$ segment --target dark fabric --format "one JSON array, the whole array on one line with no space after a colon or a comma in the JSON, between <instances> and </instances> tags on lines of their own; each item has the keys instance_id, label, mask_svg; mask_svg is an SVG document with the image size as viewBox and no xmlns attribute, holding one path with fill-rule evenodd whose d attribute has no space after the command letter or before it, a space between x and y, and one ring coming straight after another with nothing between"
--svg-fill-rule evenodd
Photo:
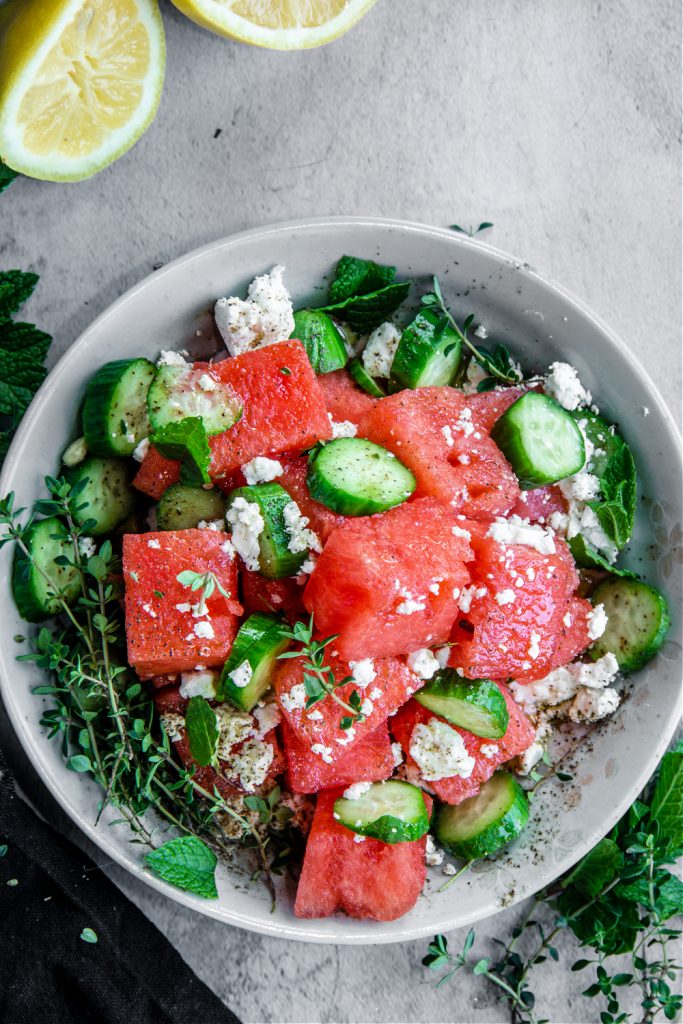
<instances>
[{"instance_id":1,"label":"dark fabric","mask_svg":"<svg viewBox=\"0 0 683 1024\"><path fill-rule=\"evenodd\" d=\"M16 793L11 774L0 749L0 842L9 848L0 861L0 1018L2 1024L187 1024L239 1024L238 1020L200 981L164 937L81 851L43 822ZM94 945L79 938L84 928L93 928L99 939ZM16 886L6 883L16 878Z\"/></svg>"}]
</instances>

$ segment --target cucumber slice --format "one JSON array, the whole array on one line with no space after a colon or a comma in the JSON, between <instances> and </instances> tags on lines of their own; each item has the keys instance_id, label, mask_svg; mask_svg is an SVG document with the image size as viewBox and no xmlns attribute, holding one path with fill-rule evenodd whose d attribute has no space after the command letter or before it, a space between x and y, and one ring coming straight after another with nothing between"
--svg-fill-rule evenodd
<instances>
[{"instance_id":1,"label":"cucumber slice","mask_svg":"<svg viewBox=\"0 0 683 1024\"><path fill-rule=\"evenodd\" d=\"M509 715L505 698L497 685L490 680L484 679L465 682L454 670L446 669L439 672L413 695L418 702L450 723L483 738L497 739L504 735L508 727Z\"/></svg>"},{"instance_id":2,"label":"cucumber slice","mask_svg":"<svg viewBox=\"0 0 683 1024\"><path fill-rule=\"evenodd\" d=\"M346 828L360 835L371 837L387 844L416 841L425 835L429 828L429 820L422 792L419 788L398 779L370 784L369 788L355 799L343 797L336 800L334 806L334 817Z\"/></svg>"},{"instance_id":3,"label":"cucumber slice","mask_svg":"<svg viewBox=\"0 0 683 1024\"><path fill-rule=\"evenodd\" d=\"M294 313L294 329L290 337L297 339L303 344L314 371L318 374L324 374L344 367L349 359L344 343L344 336L340 328L332 317L325 313L317 310L303 309Z\"/></svg>"},{"instance_id":4,"label":"cucumber slice","mask_svg":"<svg viewBox=\"0 0 683 1024\"><path fill-rule=\"evenodd\" d=\"M242 405L237 395L206 372L206 368L190 366L162 365L157 369L149 389L147 406L150 424L155 431L169 423L177 423L187 418L200 417L208 436L223 433L241 418Z\"/></svg>"},{"instance_id":5,"label":"cucumber slice","mask_svg":"<svg viewBox=\"0 0 683 1024\"><path fill-rule=\"evenodd\" d=\"M282 636L281 621L274 616L255 612L240 627L222 672L217 691L217 700L227 700L244 711L251 711L271 685L272 679L278 656L288 647L290 641Z\"/></svg>"},{"instance_id":6,"label":"cucumber slice","mask_svg":"<svg viewBox=\"0 0 683 1024\"><path fill-rule=\"evenodd\" d=\"M416 486L415 476L394 455L375 443L361 438L340 438L315 449L309 457L307 480L310 493L315 500L338 513L350 516L365 516L385 511L402 503L412 494Z\"/></svg>"},{"instance_id":7,"label":"cucumber slice","mask_svg":"<svg viewBox=\"0 0 683 1024\"><path fill-rule=\"evenodd\" d=\"M140 441L151 433L147 410L147 396L155 371L154 365L145 358L112 361L101 367L88 383L82 414L83 430L89 454L99 456L130 456Z\"/></svg>"},{"instance_id":8,"label":"cucumber slice","mask_svg":"<svg viewBox=\"0 0 683 1024\"><path fill-rule=\"evenodd\" d=\"M73 486L82 485L78 495L78 509L74 514L74 520L81 527L88 521L94 521L94 525L88 527L88 532L95 536L110 533L133 512L135 505L135 498L130 485L133 474L133 468L128 462L121 459L88 457L76 466L64 469L64 476Z\"/></svg>"},{"instance_id":9,"label":"cucumber slice","mask_svg":"<svg viewBox=\"0 0 683 1024\"><path fill-rule=\"evenodd\" d=\"M391 378L394 386L412 388L434 385L449 385L457 375L462 353L462 341L460 336L446 320L430 309L421 312L402 333L391 367Z\"/></svg>"},{"instance_id":10,"label":"cucumber slice","mask_svg":"<svg viewBox=\"0 0 683 1024\"><path fill-rule=\"evenodd\" d=\"M12 585L14 600L22 618L30 622L39 622L59 612L61 605L55 594L60 591L67 604L72 604L81 591L80 575L73 566L55 564L55 557L75 558L73 544L63 523L54 516L33 523L24 534L24 543L28 551L28 555L16 545L13 567ZM43 573L47 574L49 581L44 578Z\"/></svg>"},{"instance_id":11,"label":"cucumber slice","mask_svg":"<svg viewBox=\"0 0 683 1024\"><path fill-rule=\"evenodd\" d=\"M518 398L496 422L490 434L511 465L523 491L553 483L581 471L585 462L585 447L583 437L573 417L558 402L548 396L531 391Z\"/></svg>"},{"instance_id":12,"label":"cucumber slice","mask_svg":"<svg viewBox=\"0 0 683 1024\"><path fill-rule=\"evenodd\" d=\"M217 489L190 488L178 483L168 488L161 497L157 507L157 525L160 530L179 530L195 528L200 521L225 520L225 498Z\"/></svg>"},{"instance_id":13,"label":"cucumber slice","mask_svg":"<svg viewBox=\"0 0 683 1024\"><path fill-rule=\"evenodd\" d=\"M625 443L623 439L615 429L604 419L600 416L587 410L575 410L571 414L587 438L592 444L594 448L593 454L588 461L587 471L601 479L611 459Z\"/></svg>"},{"instance_id":14,"label":"cucumber slice","mask_svg":"<svg viewBox=\"0 0 683 1024\"><path fill-rule=\"evenodd\" d=\"M349 373L357 385L368 394L376 398L381 398L386 396L383 390L367 372L360 359L354 358L349 362L348 367Z\"/></svg>"},{"instance_id":15,"label":"cucumber slice","mask_svg":"<svg viewBox=\"0 0 683 1024\"><path fill-rule=\"evenodd\" d=\"M668 604L664 596L652 586L639 580L611 579L602 583L596 588L591 597L593 604L603 604L608 620L606 630L590 649L590 655L595 661L609 652L615 655L621 671L630 672L643 667L663 646L670 624L670 616Z\"/></svg>"},{"instance_id":16,"label":"cucumber slice","mask_svg":"<svg viewBox=\"0 0 683 1024\"><path fill-rule=\"evenodd\" d=\"M264 483L235 489L227 497L227 512L229 512L236 499L240 497L251 503L257 504L264 523L264 528L258 539L259 552L258 561L260 573L268 579L277 579L294 575L298 572L308 555L308 550L292 552L289 547L292 537L286 528L284 511L287 506L293 503L291 496L277 483Z\"/></svg>"},{"instance_id":17,"label":"cucumber slice","mask_svg":"<svg viewBox=\"0 0 683 1024\"><path fill-rule=\"evenodd\" d=\"M519 836L528 821L529 805L525 791L511 774L497 771L481 788L478 794L456 805L440 804L434 818L434 832L440 843L455 856L467 861L490 856Z\"/></svg>"}]
</instances>

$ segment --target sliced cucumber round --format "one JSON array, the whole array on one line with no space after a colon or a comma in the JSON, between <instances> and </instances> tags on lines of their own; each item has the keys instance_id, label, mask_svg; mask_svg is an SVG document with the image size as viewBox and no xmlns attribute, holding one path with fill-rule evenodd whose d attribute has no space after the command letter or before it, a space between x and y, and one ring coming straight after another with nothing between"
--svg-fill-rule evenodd
<instances>
[{"instance_id":1,"label":"sliced cucumber round","mask_svg":"<svg viewBox=\"0 0 683 1024\"><path fill-rule=\"evenodd\" d=\"M394 386L409 388L450 384L457 375L462 353L462 340L460 335L445 318L430 310L423 310L402 333L391 367L391 379Z\"/></svg>"},{"instance_id":2,"label":"sliced cucumber round","mask_svg":"<svg viewBox=\"0 0 683 1024\"><path fill-rule=\"evenodd\" d=\"M361 438L340 438L315 449L309 457L307 480L311 497L334 511L349 516L365 516L385 511L406 501L416 488L415 476L394 455L375 443Z\"/></svg>"},{"instance_id":3,"label":"sliced cucumber round","mask_svg":"<svg viewBox=\"0 0 683 1024\"><path fill-rule=\"evenodd\" d=\"M456 805L440 804L434 816L434 832L440 843L456 857L468 861L492 855L519 836L528 821L529 813L528 799L523 788L511 774L497 771L481 788L478 794Z\"/></svg>"},{"instance_id":4,"label":"sliced cucumber round","mask_svg":"<svg viewBox=\"0 0 683 1024\"><path fill-rule=\"evenodd\" d=\"M662 648L671 622L668 604L664 596L652 586L637 579L609 579L600 584L593 593L591 599L594 604L603 604L608 620L606 630L590 649L590 655L595 661L610 652L614 654L622 672L632 672L642 667Z\"/></svg>"},{"instance_id":5,"label":"sliced cucumber round","mask_svg":"<svg viewBox=\"0 0 683 1024\"><path fill-rule=\"evenodd\" d=\"M266 483L234 489L227 497L227 514L237 498L242 498L248 502L257 504L264 523L264 528L258 539L259 552L258 563L261 574L269 579L277 579L294 575L299 571L308 554L308 550L298 551L290 551L291 535L286 526L284 512L285 508L292 503L292 498L278 483Z\"/></svg>"},{"instance_id":6,"label":"sliced cucumber round","mask_svg":"<svg viewBox=\"0 0 683 1024\"><path fill-rule=\"evenodd\" d=\"M422 791L409 783L398 780L370 783L369 788L355 799L343 797L336 800L334 806L334 817L344 826L355 833L373 838L388 844L415 841L425 835L429 828L429 819Z\"/></svg>"},{"instance_id":7,"label":"sliced cucumber round","mask_svg":"<svg viewBox=\"0 0 683 1024\"><path fill-rule=\"evenodd\" d=\"M164 364L157 369L149 389L147 400L149 420L154 431L166 425L179 422L187 418L200 417L208 436L225 432L239 420L242 412L242 403L234 391L221 383L208 373L205 367L195 367L191 365L184 367Z\"/></svg>"},{"instance_id":8,"label":"sliced cucumber round","mask_svg":"<svg viewBox=\"0 0 683 1024\"><path fill-rule=\"evenodd\" d=\"M452 669L446 669L439 672L413 695L418 702L450 723L466 730L479 737L494 739L502 737L507 730L509 719L507 704L499 687L489 679L465 681Z\"/></svg>"},{"instance_id":9,"label":"sliced cucumber round","mask_svg":"<svg viewBox=\"0 0 683 1024\"><path fill-rule=\"evenodd\" d=\"M376 398L381 398L386 396L384 391L370 375L365 369L360 359L354 358L348 363L348 372L357 385L368 394Z\"/></svg>"},{"instance_id":10,"label":"sliced cucumber round","mask_svg":"<svg viewBox=\"0 0 683 1024\"><path fill-rule=\"evenodd\" d=\"M585 462L585 447L583 437L573 417L557 402L549 396L530 391L514 402L496 422L491 432L491 436L511 465L524 491L556 482L581 471Z\"/></svg>"},{"instance_id":11,"label":"sliced cucumber round","mask_svg":"<svg viewBox=\"0 0 683 1024\"><path fill-rule=\"evenodd\" d=\"M328 314L318 310L303 309L294 313L294 329L290 337L299 340L303 344L314 371L318 374L325 374L344 367L349 359L344 343L344 336L336 321Z\"/></svg>"},{"instance_id":12,"label":"sliced cucumber round","mask_svg":"<svg viewBox=\"0 0 683 1024\"><path fill-rule=\"evenodd\" d=\"M88 457L76 466L64 469L64 476L71 484L73 488L78 487L77 503L78 507L74 515L75 522L82 527L88 520L94 523L86 528L94 536L110 533L134 511L135 499L131 486L133 469L129 463L121 459Z\"/></svg>"},{"instance_id":13,"label":"sliced cucumber round","mask_svg":"<svg viewBox=\"0 0 683 1024\"><path fill-rule=\"evenodd\" d=\"M93 456L130 456L140 441L151 433L147 410L147 396L155 371L154 365L145 358L112 361L101 367L88 383L82 414L83 429L88 451Z\"/></svg>"},{"instance_id":14,"label":"sliced cucumber round","mask_svg":"<svg viewBox=\"0 0 683 1024\"><path fill-rule=\"evenodd\" d=\"M255 612L240 627L222 672L217 691L217 700L227 700L242 710L250 712L270 687L278 656L286 649L290 641L282 635L282 623L277 617Z\"/></svg>"},{"instance_id":15,"label":"sliced cucumber round","mask_svg":"<svg viewBox=\"0 0 683 1024\"><path fill-rule=\"evenodd\" d=\"M160 530L179 530L195 528L202 521L225 520L225 499L222 493L215 489L191 488L178 483L168 488L161 497L157 507L157 525Z\"/></svg>"},{"instance_id":16,"label":"sliced cucumber round","mask_svg":"<svg viewBox=\"0 0 683 1024\"><path fill-rule=\"evenodd\" d=\"M71 565L55 564L56 557L74 559L73 543L63 523L55 516L32 523L24 535L24 541L28 555L17 545L15 549L12 582L13 595L17 608L23 619L32 622L39 622L59 612L62 606L56 594L60 593L67 604L71 605L80 593L81 585L78 571Z\"/></svg>"}]
</instances>

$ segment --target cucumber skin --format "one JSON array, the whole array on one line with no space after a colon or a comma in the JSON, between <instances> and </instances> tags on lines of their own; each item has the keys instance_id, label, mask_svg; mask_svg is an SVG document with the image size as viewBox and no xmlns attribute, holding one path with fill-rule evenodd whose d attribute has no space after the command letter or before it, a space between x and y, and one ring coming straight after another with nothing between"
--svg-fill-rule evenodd
<instances>
[{"instance_id":1,"label":"cucumber skin","mask_svg":"<svg viewBox=\"0 0 683 1024\"><path fill-rule=\"evenodd\" d=\"M529 816L529 802L523 787L509 774L509 784L512 790L510 803L501 818L485 827L477 835L461 839L449 838L448 829L457 817L470 802L478 799L479 795L470 798L457 805L440 804L434 815L434 831L440 843L452 854L460 859L467 861L484 858L493 855L520 835L527 823ZM497 773L481 787L480 793L489 785L503 773Z\"/></svg>"},{"instance_id":2,"label":"cucumber skin","mask_svg":"<svg viewBox=\"0 0 683 1024\"><path fill-rule=\"evenodd\" d=\"M349 362L341 331L331 316L321 311L302 309L294 314L294 329L290 337L302 342L315 373L324 374L343 368Z\"/></svg>"},{"instance_id":3,"label":"cucumber skin","mask_svg":"<svg viewBox=\"0 0 683 1024\"><path fill-rule=\"evenodd\" d=\"M21 617L29 622L41 622L59 612L59 603L55 600L45 600L36 593L36 585L39 581L40 588L45 585L32 566L29 558L19 547L15 546L12 576L12 588L14 600ZM36 535L47 531L63 535L65 544L59 553L73 557L73 548L64 524L56 516L32 523L25 535L25 543L30 552ZM81 586L78 574L74 571L70 573L71 579L64 596L69 605L80 595ZM40 548L44 547L45 542L41 541Z\"/></svg>"},{"instance_id":4,"label":"cucumber skin","mask_svg":"<svg viewBox=\"0 0 683 1024\"><path fill-rule=\"evenodd\" d=\"M377 398L381 398L386 397L385 392L367 372L359 359L355 358L348 363L348 372L358 387L372 397Z\"/></svg>"},{"instance_id":5,"label":"cucumber skin","mask_svg":"<svg viewBox=\"0 0 683 1024\"><path fill-rule=\"evenodd\" d=\"M75 467L64 469L64 477L73 487L85 478L89 481L78 496L80 503L86 499L89 487L95 491L95 497L105 497L107 474L121 473L121 477L116 486L123 486L126 490L117 498L113 494L102 513L94 513L91 505L73 512L74 521L81 527L88 519L96 519L96 525L87 531L93 536L101 536L112 532L131 515L135 507L135 497L130 486L133 474L132 468L128 462L117 458L101 458L89 456Z\"/></svg>"},{"instance_id":6,"label":"cucumber skin","mask_svg":"<svg viewBox=\"0 0 683 1024\"><path fill-rule=\"evenodd\" d=\"M265 524L264 530L259 539L259 567L261 575L272 580L296 575L307 557L309 552L292 553L288 550L289 536L284 526L283 508L293 500L280 484L266 483L234 489L228 496L226 503L226 512L237 497L242 497L249 502L258 504ZM263 551L266 546L271 549Z\"/></svg>"},{"instance_id":7,"label":"cucumber skin","mask_svg":"<svg viewBox=\"0 0 683 1024\"><path fill-rule=\"evenodd\" d=\"M221 674L215 699L222 701L227 700L241 710L249 713L271 686L271 676L278 657L292 642L281 635L281 620L276 617L260 613L254 613L241 625ZM253 672L252 678L246 687L237 687L229 678L229 674L245 661L249 662ZM253 664L249 654L257 647L267 645L268 649L258 659L257 664Z\"/></svg>"},{"instance_id":8,"label":"cucumber skin","mask_svg":"<svg viewBox=\"0 0 683 1024\"><path fill-rule=\"evenodd\" d=\"M616 579L602 582L593 593L591 599L594 604L603 603L608 616L608 623L605 632L593 645L588 652L592 660L597 660L609 652L615 655L621 672L628 673L639 670L657 654L663 645L671 625L671 617L667 600L657 589L640 580ZM654 632L644 644L634 648L627 640L625 649L621 639L610 639L610 624L609 611L609 594L615 591L646 591L659 615L659 621Z\"/></svg>"},{"instance_id":9,"label":"cucumber skin","mask_svg":"<svg viewBox=\"0 0 683 1024\"><path fill-rule=\"evenodd\" d=\"M391 367L391 375L392 387L397 390L404 388L414 389L425 385L444 386L450 384L456 377L461 359L462 341L449 325L438 329L439 317L431 311L426 310L419 313L415 319L402 333ZM448 360L448 370L444 370L436 379L422 382L430 356L437 356L441 359ZM450 345L454 348L447 358L443 353ZM415 369L415 362L419 363L419 371Z\"/></svg>"},{"instance_id":10,"label":"cucumber skin","mask_svg":"<svg viewBox=\"0 0 683 1024\"><path fill-rule=\"evenodd\" d=\"M499 739L506 734L509 721L509 714L504 696L493 681L485 679L465 682L452 670L446 669L439 672L413 695L416 701L452 724L481 738L490 739ZM444 711L443 702L451 699L460 704L481 710L491 718L491 728L485 732L479 727L475 730L466 720L466 716L448 713L448 709Z\"/></svg>"},{"instance_id":11,"label":"cucumber skin","mask_svg":"<svg viewBox=\"0 0 683 1024\"><path fill-rule=\"evenodd\" d=\"M384 843L388 845L419 840L429 831L429 817L424 799L419 789L411 784L395 779L391 779L384 783L376 783L372 785L410 786L420 794L420 812L413 821L407 821L390 814L385 814L378 818L364 824L348 823L354 814L343 815L348 804L353 812L353 805L358 802L342 797L335 801L334 809L335 817L342 826L350 831Z\"/></svg>"},{"instance_id":12,"label":"cucumber skin","mask_svg":"<svg viewBox=\"0 0 683 1024\"><path fill-rule=\"evenodd\" d=\"M155 366L145 358L119 360L108 363L101 367L88 383L82 413L83 433L86 439L89 454L103 457L112 456L131 456L140 440L149 434L149 421L146 419L146 429L132 443L119 433L119 423L114 423L115 431L112 431L110 421L111 407L117 400L117 391L122 382L122 376L126 369L138 365L141 371L145 368L149 386L155 373ZM146 418L146 391L142 404ZM110 435L116 431L116 438Z\"/></svg>"},{"instance_id":13,"label":"cucumber skin","mask_svg":"<svg viewBox=\"0 0 683 1024\"><path fill-rule=\"evenodd\" d=\"M619 450L626 443L618 432L610 433L610 424L600 416L585 409L572 411L571 415L577 423L585 421L583 431L595 448L603 449L604 454L592 458L589 472L601 479L610 460Z\"/></svg>"},{"instance_id":14,"label":"cucumber skin","mask_svg":"<svg viewBox=\"0 0 683 1024\"><path fill-rule=\"evenodd\" d=\"M518 479L520 489L529 490L551 484L581 471L585 462L585 444L579 429L572 416L550 397L530 391L515 401L497 420L489 434L510 463ZM522 432L516 420L520 405L527 400L535 401L541 399L556 406L573 423L582 454L571 469L560 476L551 477L534 469L533 464L524 451L521 442ZM515 455L514 448L523 454L521 458Z\"/></svg>"},{"instance_id":15,"label":"cucumber skin","mask_svg":"<svg viewBox=\"0 0 683 1024\"><path fill-rule=\"evenodd\" d=\"M406 466L380 446L361 438L339 438L315 449L309 457L307 475L307 485L312 499L339 514L355 517L379 514L404 503L414 492L416 485L415 477ZM324 464L330 457L330 452L343 448L353 452L354 448L367 453L370 445L380 453L387 455L387 468L395 469L405 474L405 489L408 493L401 492L399 500L383 501L363 496L350 490L343 489L328 481L325 475Z\"/></svg>"},{"instance_id":16,"label":"cucumber skin","mask_svg":"<svg viewBox=\"0 0 683 1024\"><path fill-rule=\"evenodd\" d=\"M193 528L202 520L214 520L225 517L225 502L222 494L215 490L205 490L201 488L189 488L181 484L174 484L165 491L157 505L157 529L172 531ZM193 503L200 505L204 504L204 510L196 515L190 515L190 508Z\"/></svg>"}]
</instances>

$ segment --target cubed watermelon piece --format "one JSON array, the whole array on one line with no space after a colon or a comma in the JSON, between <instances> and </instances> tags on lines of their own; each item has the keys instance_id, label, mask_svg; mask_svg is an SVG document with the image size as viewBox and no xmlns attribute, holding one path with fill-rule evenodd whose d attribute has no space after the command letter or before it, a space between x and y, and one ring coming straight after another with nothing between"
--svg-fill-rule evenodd
<instances>
[{"instance_id":1,"label":"cubed watermelon piece","mask_svg":"<svg viewBox=\"0 0 683 1024\"><path fill-rule=\"evenodd\" d=\"M180 476L180 462L166 458L155 448L151 446L145 455L138 471L132 482L137 489L155 500L159 500L165 491L171 486L179 482Z\"/></svg>"},{"instance_id":2,"label":"cubed watermelon piece","mask_svg":"<svg viewBox=\"0 0 683 1024\"><path fill-rule=\"evenodd\" d=\"M460 598L461 612L451 635L452 647L449 665L462 669L467 678L522 679L538 679L546 675L553 663L554 652L566 637L568 627L562 622L579 581L573 559L565 543L555 537L555 553L543 554L530 546L517 544L501 544L491 538L472 532L472 543L476 557L471 569L472 578L468 593Z\"/></svg>"},{"instance_id":3,"label":"cubed watermelon piece","mask_svg":"<svg viewBox=\"0 0 683 1024\"><path fill-rule=\"evenodd\" d=\"M456 515L432 498L422 498L397 507L379 515L350 519L332 532L309 580L304 597L306 606L314 615L317 628L324 636L340 634L335 646L340 656L348 661L407 653L446 640L457 613L458 591L468 582L469 574L464 564L472 555L467 541L452 532L460 526Z\"/></svg>"},{"instance_id":4,"label":"cubed watermelon piece","mask_svg":"<svg viewBox=\"0 0 683 1024\"><path fill-rule=\"evenodd\" d=\"M516 515L533 523L549 524L552 513L567 513L567 503L559 488L555 484L522 492L516 504L511 510L511 514Z\"/></svg>"},{"instance_id":5,"label":"cubed watermelon piece","mask_svg":"<svg viewBox=\"0 0 683 1024\"><path fill-rule=\"evenodd\" d=\"M211 474L215 479L226 476L255 457L303 451L332 435L324 395L303 347L298 340L278 342L214 364L214 373L223 383L232 387L244 404L241 419L227 431L211 439L212 459Z\"/></svg>"},{"instance_id":6,"label":"cubed watermelon piece","mask_svg":"<svg viewBox=\"0 0 683 1024\"><path fill-rule=\"evenodd\" d=\"M241 563L240 570L242 604L246 612L250 614L256 612L282 614L291 623L308 617L303 602L304 586L294 577L287 577L276 580L268 580L259 573L248 570Z\"/></svg>"},{"instance_id":7,"label":"cubed watermelon piece","mask_svg":"<svg viewBox=\"0 0 683 1024\"><path fill-rule=\"evenodd\" d=\"M345 522L347 517L334 512L311 497L307 482L308 458L284 458L280 460L284 472L277 478L277 482L286 490L297 504L302 512L309 520L309 526L320 538L324 542L335 528Z\"/></svg>"},{"instance_id":8,"label":"cubed watermelon piece","mask_svg":"<svg viewBox=\"0 0 683 1024\"><path fill-rule=\"evenodd\" d=\"M364 736L356 743L346 748L340 757L329 765L323 761L320 756L312 752L309 743L302 741L284 718L280 726L284 752L287 763L287 785L293 792L310 794L360 781L377 781L389 778L393 772L394 762L386 721L373 732Z\"/></svg>"},{"instance_id":9,"label":"cubed watermelon piece","mask_svg":"<svg viewBox=\"0 0 683 1024\"><path fill-rule=\"evenodd\" d=\"M377 730L424 682L401 661L389 658L354 667L361 682L350 682L336 689L337 695L347 703L351 693L356 689L363 701L368 701L365 720L356 724L352 730L345 731L340 728L340 720L348 713L329 696L307 711L304 706L305 702L303 658L281 660L274 678L274 690L285 719L301 741L307 745L325 763L332 764L347 754L353 746ZM336 648L336 640L327 650L325 664L330 666L337 681L350 677L354 669L332 653Z\"/></svg>"},{"instance_id":10,"label":"cubed watermelon piece","mask_svg":"<svg viewBox=\"0 0 683 1024\"><path fill-rule=\"evenodd\" d=\"M573 661L593 643L589 633L590 622L589 617L593 609L591 602L575 595L568 601L559 632L558 640L549 665L549 671L565 666ZM520 683L530 682L539 677L534 672L530 673L521 673L515 680Z\"/></svg>"},{"instance_id":11,"label":"cubed watermelon piece","mask_svg":"<svg viewBox=\"0 0 683 1024\"><path fill-rule=\"evenodd\" d=\"M324 394L328 412L336 422L348 421L358 425L363 416L367 414L373 407L377 400L358 387L345 368L319 376L319 381Z\"/></svg>"},{"instance_id":12,"label":"cubed watermelon piece","mask_svg":"<svg viewBox=\"0 0 683 1024\"><path fill-rule=\"evenodd\" d=\"M524 394L524 389L513 387L502 387L470 395L466 399L467 405L471 409L474 421L479 428L489 433L496 422L507 409Z\"/></svg>"},{"instance_id":13,"label":"cubed watermelon piece","mask_svg":"<svg viewBox=\"0 0 683 1024\"><path fill-rule=\"evenodd\" d=\"M519 486L511 467L482 424L477 422L465 396L452 387L425 387L414 390L405 390L376 402L373 408L360 422L359 434L390 450L411 469L417 480L416 495L429 495L470 518L488 520L506 513L519 497Z\"/></svg>"},{"instance_id":14,"label":"cubed watermelon piece","mask_svg":"<svg viewBox=\"0 0 683 1024\"><path fill-rule=\"evenodd\" d=\"M341 788L319 794L312 826L308 839L294 908L296 916L304 918L328 917L339 911L355 918L383 921L395 920L409 911L414 905L423 887L426 875L425 860L426 836L414 842L386 844L370 838L356 843L355 834L337 822L333 816L334 801L344 792ZM425 796L427 807L431 812L431 801Z\"/></svg>"},{"instance_id":15,"label":"cubed watermelon piece","mask_svg":"<svg viewBox=\"0 0 683 1024\"><path fill-rule=\"evenodd\" d=\"M443 803L456 804L476 794L482 784L492 776L497 767L526 750L533 741L535 733L534 727L503 684L497 683L505 698L510 716L507 730L504 736L497 740L483 739L455 726L451 726L462 738L468 754L476 761L469 778L457 776L425 783ZM446 721L412 700L401 708L391 720L391 732L404 750L407 765L419 775L419 768L410 754L410 743L413 730L418 723L427 724L433 718Z\"/></svg>"},{"instance_id":16,"label":"cubed watermelon piece","mask_svg":"<svg viewBox=\"0 0 683 1024\"><path fill-rule=\"evenodd\" d=\"M237 599L237 573L236 560L227 534L211 530L191 530L126 534L123 539L123 564L125 587L126 630L129 662L142 678L189 670L200 664L207 667L224 664L237 630L237 620L243 609ZM178 582L177 575L186 570L202 573L212 572L231 597L226 599L216 588L207 601L207 615L193 616L192 606L198 601L198 593Z\"/></svg>"}]
</instances>

